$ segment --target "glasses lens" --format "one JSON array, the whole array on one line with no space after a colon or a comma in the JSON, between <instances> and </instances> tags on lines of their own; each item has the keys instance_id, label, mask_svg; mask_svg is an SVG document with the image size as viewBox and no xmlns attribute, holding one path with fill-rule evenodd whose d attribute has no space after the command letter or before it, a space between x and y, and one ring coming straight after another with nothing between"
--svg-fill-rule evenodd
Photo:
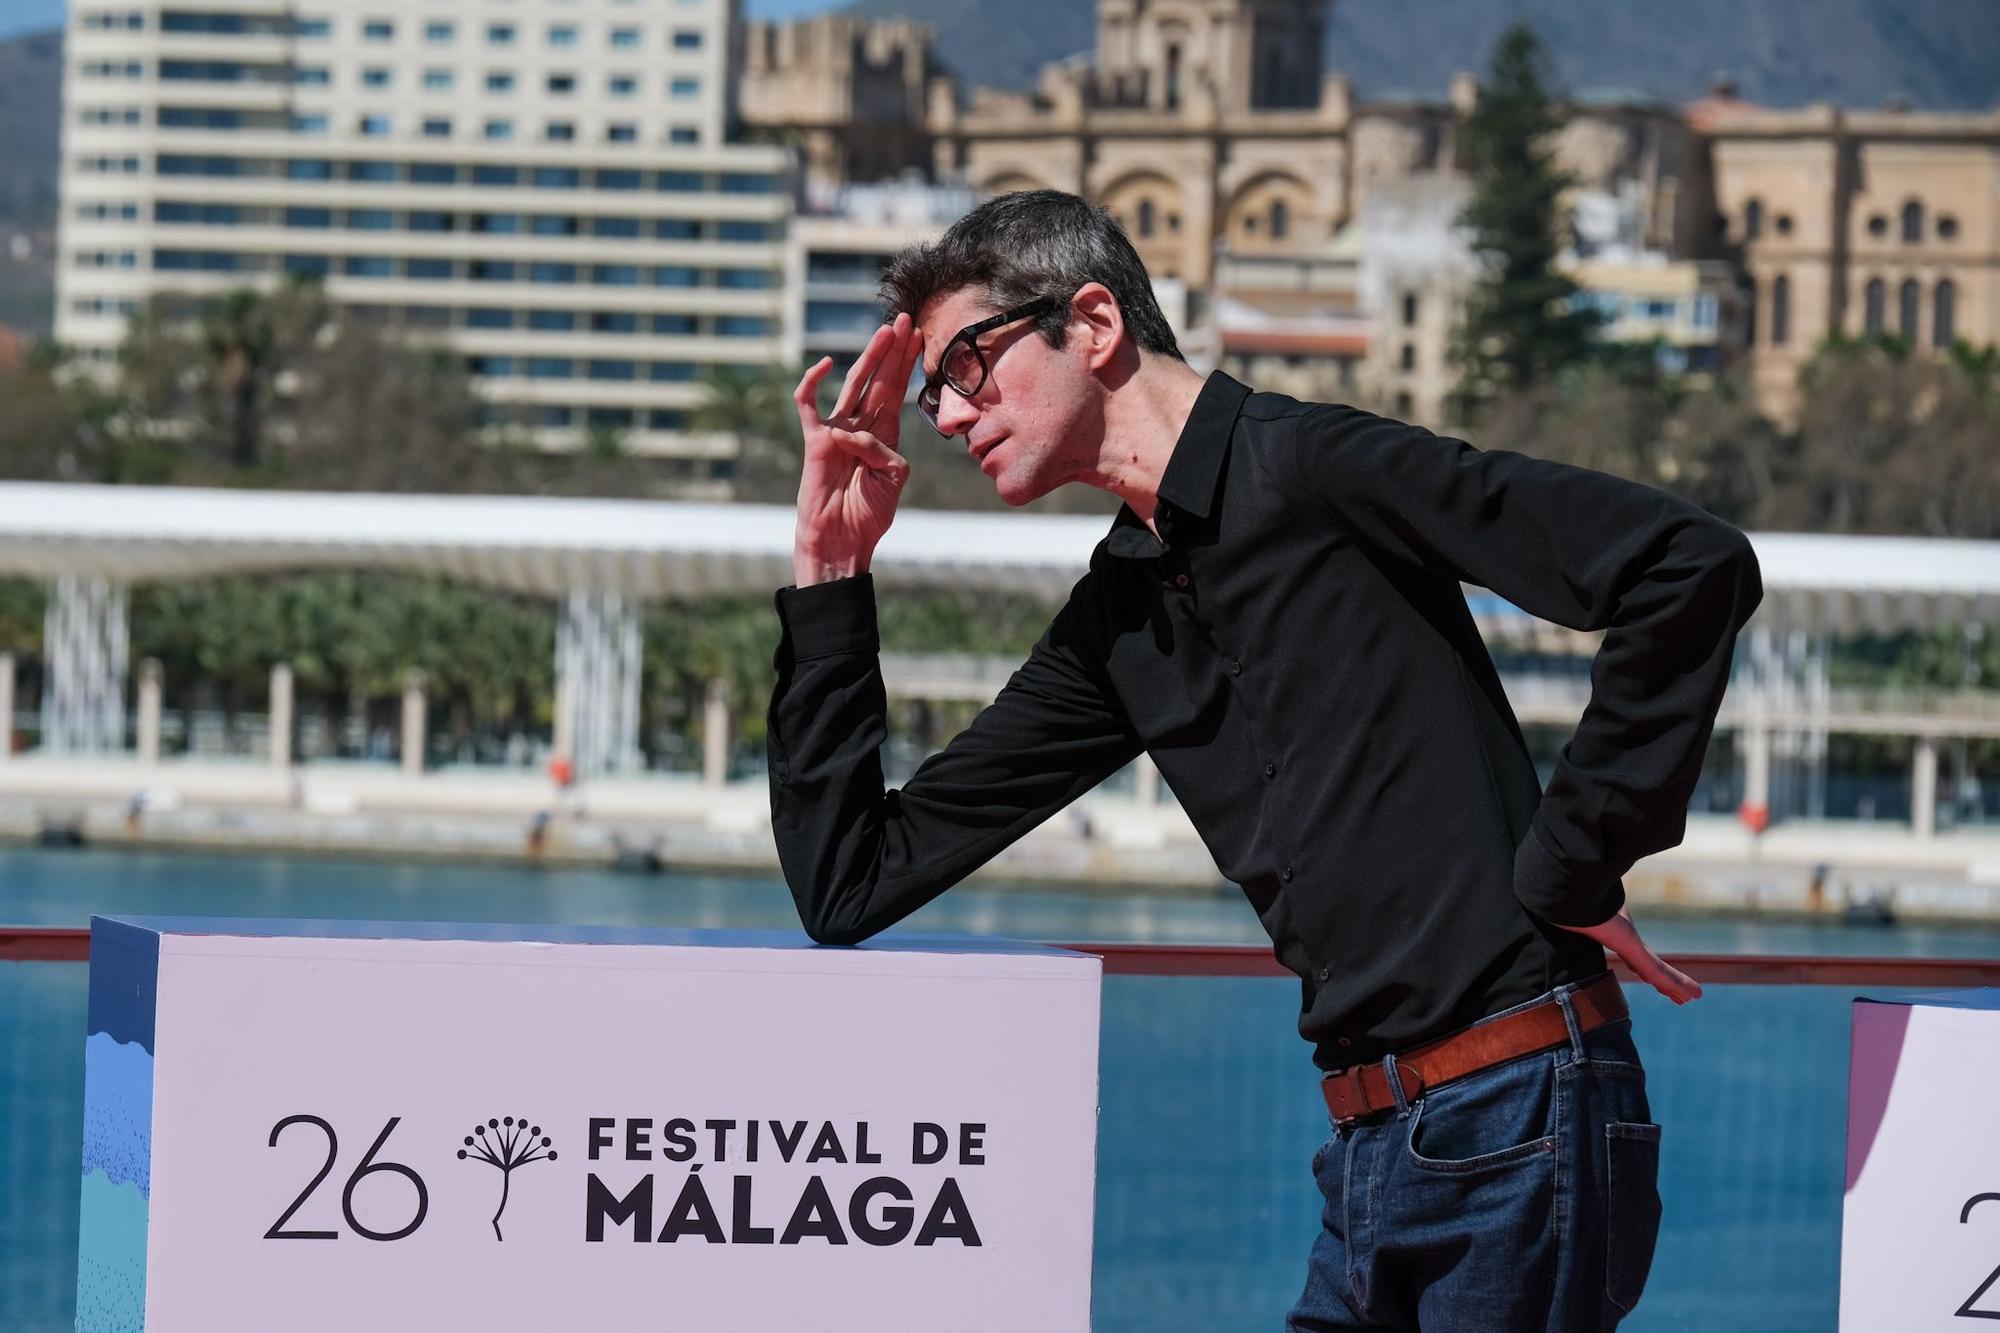
<instances>
[{"instance_id":1,"label":"glasses lens","mask_svg":"<svg viewBox=\"0 0 2000 1333\"><path fill-rule=\"evenodd\" d=\"M940 403L940 395L937 381L926 381L917 396L917 405L920 413L933 430L941 430L938 426L938 414Z\"/></svg>"},{"instance_id":2,"label":"glasses lens","mask_svg":"<svg viewBox=\"0 0 2000 1333\"><path fill-rule=\"evenodd\" d=\"M983 383L983 365L970 341L954 343L946 352L941 369L941 378L962 396L969 397L978 392Z\"/></svg>"}]
</instances>

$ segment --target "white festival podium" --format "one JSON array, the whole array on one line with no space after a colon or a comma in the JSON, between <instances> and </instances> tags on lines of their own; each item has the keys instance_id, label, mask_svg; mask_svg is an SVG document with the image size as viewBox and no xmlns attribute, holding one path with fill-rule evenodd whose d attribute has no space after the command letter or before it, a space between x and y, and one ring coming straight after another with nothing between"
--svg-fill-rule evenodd
<instances>
[{"instance_id":1,"label":"white festival podium","mask_svg":"<svg viewBox=\"0 0 2000 1333\"><path fill-rule=\"evenodd\" d=\"M136 917L92 920L77 1329L168 1333L197 1330L758 1330L1087 1330L1089 1321L1101 967L1097 957L1007 941L904 934L856 948L814 948L800 933Z\"/></svg>"},{"instance_id":2,"label":"white festival podium","mask_svg":"<svg viewBox=\"0 0 2000 1333\"><path fill-rule=\"evenodd\" d=\"M1894 1000L1858 999L1854 1002L1839 1317L1840 1333L1965 1333L2000 1322L2000 990L1982 989L1907 996Z\"/></svg>"}]
</instances>

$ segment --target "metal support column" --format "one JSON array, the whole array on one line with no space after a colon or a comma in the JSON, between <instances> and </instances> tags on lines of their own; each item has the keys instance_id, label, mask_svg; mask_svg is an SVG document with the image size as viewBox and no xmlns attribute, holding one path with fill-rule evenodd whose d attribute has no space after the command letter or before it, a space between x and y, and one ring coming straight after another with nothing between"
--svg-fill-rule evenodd
<instances>
[{"instance_id":1,"label":"metal support column","mask_svg":"<svg viewBox=\"0 0 2000 1333\"><path fill-rule=\"evenodd\" d=\"M572 590L565 599L558 624L556 650L557 700L568 716L558 722L557 733L571 740L573 772L578 780L640 769L639 712L641 685L641 620L639 603L618 593L598 590Z\"/></svg>"},{"instance_id":2,"label":"metal support column","mask_svg":"<svg viewBox=\"0 0 2000 1333\"><path fill-rule=\"evenodd\" d=\"M126 593L123 583L101 578L62 576L53 581L48 599L44 633L46 672L42 709L43 748L46 753L100 755L125 749L125 690L128 668Z\"/></svg>"}]
</instances>

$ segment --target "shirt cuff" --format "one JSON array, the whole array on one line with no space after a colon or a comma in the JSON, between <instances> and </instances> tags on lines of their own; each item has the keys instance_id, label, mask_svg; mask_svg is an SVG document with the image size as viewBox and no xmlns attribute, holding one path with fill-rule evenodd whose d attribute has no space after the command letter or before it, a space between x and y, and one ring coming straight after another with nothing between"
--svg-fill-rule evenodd
<instances>
[{"instance_id":1,"label":"shirt cuff","mask_svg":"<svg viewBox=\"0 0 2000 1333\"><path fill-rule=\"evenodd\" d=\"M1598 869L1573 867L1564 863L1532 828L1516 850L1514 865L1514 885L1517 898L1535 915L1554 924L1567 927L1590 927L1607 922L1625 904L1625 892L1621 877Z\"/></svg>"},{"instance_id":2,"label":"shirt cuff","mask_svg":"<svg viewBox=\"0 0 2000 1333\"><path fill-rule=\"evenodd\" d=\"M777 591L775 603L784 636L781 651L788 647L794 662L843 654L880 652L872 574L865 573L804 587L788 586Z\"/></svg>"}]
</instances>

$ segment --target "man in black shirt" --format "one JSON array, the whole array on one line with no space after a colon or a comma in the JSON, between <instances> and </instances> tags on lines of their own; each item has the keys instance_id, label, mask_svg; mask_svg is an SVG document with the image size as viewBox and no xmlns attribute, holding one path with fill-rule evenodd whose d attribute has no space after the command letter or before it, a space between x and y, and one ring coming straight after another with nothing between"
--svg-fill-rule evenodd
<instances>
[{"instance_id":1,"label":"man in black shirt","mask_svg":"<svg viewBox=\"0 0 2000 1333\"><path fill-rule=\"evenodd\" d=\"M815 408L827 361L808 369L796 396L806 442L793 585L776 596L784 631L769 730L773 824L782 864L809 934L825 943L857 942L915 910L1139 754L1150 753L1225 875L1242 886L1284 964L1302 978L1300 1032L1313 1046L1335 1132L1314 1164L1328 1209L1289 1328L1611 1328L1638 1297L1658 1229L1657 1140L1621 994L1605 972L1606 947L1677 1004L1701 989L1645 946L1625 909L1621 876L1638 857L1678 843L1741 627L1762 596L1756 561L1743 534L1674 496L1608 475L1472 446L1344 406L1302 403L1187 368L1136 255L1110 218L1073 196L1042 190L995 199L890 267L883 289L894 314L851 371L829 416ZM1071 596L997 700L899 790L884 791L878 753L886 728L869 563L909 472L896 440L904 387L922 363L921 409L1018 506L1070 481L1101 487L1125 501ZM1603 632L1587 708L1545 792L1465 602L1460 584L1481 584L1542 619Z\"/></svg>"}]
</instances>

